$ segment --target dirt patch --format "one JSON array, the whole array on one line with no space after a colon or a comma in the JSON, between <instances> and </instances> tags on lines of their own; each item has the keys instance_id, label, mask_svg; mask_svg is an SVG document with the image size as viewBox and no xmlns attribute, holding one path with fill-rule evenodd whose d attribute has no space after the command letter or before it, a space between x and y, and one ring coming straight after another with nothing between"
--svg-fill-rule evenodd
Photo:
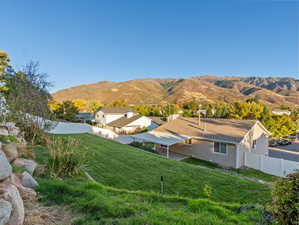
<instances>
[{"instance_id":1,"label":"dirt patch","mask_svg":"<svg viewBox=\"0 0 299 225\"><path fill-rule=\"evenodd\" d=\"M24 225L73 225L71 222L75 216L71 212L70 210L64 207L56 206L47 207L43 205L39 202L38 201L36 197L32 197L24 200L25 214L25 218Z\"/></svg>"}]
</instances>

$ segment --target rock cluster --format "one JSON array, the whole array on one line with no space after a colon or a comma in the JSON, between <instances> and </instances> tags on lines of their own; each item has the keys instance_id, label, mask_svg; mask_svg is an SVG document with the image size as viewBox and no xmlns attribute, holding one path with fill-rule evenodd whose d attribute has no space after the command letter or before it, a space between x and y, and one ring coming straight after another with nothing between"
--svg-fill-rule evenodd
<instances>
[{"instance_id":1,"label":"rock cluster","mask_svg":"<svg viewBox=\"0 0 299 225\"><path fill-rule=\"evenodd\" d=\"M18 144L14 143L8 143L4 144L0 142L0 225L23 225L24 222L25 212L23 200L27 198L34 197L36 196L36 192L34 190L38 185L37 181L32 177L37 166L36 162L32 160L21 158L18 157L23 153L18 149L24 149L24 142L21 147L22 148L18 148ZM15 127L14 123L6 123L6 125L0 125L0 135L5 136L13 136L17 137L20 133L19 129ZM13 173L14 170L22 172L17 172Z\"/></svg>"},{"instance_id":2,"label":"rock cluster","mask_svg":"<svg viewBox=\"0 0 299 225\"><path fill-rule=\"evenodd\" d=\"M0 136L14 136L19 142L24 143L25 141L21 134L20 130L16 125L15 123L11 122L2 122L4 123L0 123Z\"/></svg>"}]
</instances>

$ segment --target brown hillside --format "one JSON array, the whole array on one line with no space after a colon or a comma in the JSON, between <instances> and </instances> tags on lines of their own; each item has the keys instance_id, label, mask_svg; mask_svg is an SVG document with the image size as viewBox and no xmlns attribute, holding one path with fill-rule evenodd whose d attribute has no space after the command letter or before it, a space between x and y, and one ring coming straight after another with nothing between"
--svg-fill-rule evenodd
<instances>
[{"instance_id":1,"label":"brown hillside","mask_svg":"<svg viewBox=\"0 0 299 225\"><path fill-rule=\"evenodd\" d=\"M130 104L158 104L163 102L176 103L180 103L193 100L204 102L214 102L225 101L230 102L240 100L245 100L253 97L257 97L263 102L272 106L283 105L287 105L292 107L299 106L299 81L292 78L260 78L250 77L248 78L238 77L199 76L201 77L195 77L183 79L140 79L123 82L113 82L105 81L92 84L87 84L61 90L53 94L54 99L58 101L71 100L79 98L87 101L96 100L106 104L118 100L124 100Z\"/></svg>"}]
</instances>

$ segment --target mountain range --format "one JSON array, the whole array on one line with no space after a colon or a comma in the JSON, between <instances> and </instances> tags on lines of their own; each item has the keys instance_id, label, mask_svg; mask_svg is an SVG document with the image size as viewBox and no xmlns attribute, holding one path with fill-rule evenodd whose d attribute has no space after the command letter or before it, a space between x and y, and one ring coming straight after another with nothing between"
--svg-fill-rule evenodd
<instances>
[{"instance_id":1,"label":"mountain range","mask_svg":"<svg viewBox=\"0 0 299 225\"><path fill-rule=\"evenodd\" d=\"M299 80L292 78L280 77L282 78L272 77L262 78L262 77L210 76L197 76L195 77L180 79L138 79L122 82L114 82L106 81L90 84L85 84L61 90L52 94L54 100L61 101L79 99L83 99L87 101L96 100L102 103L107 104L117 100L123 100L130 104L142 104L181 103L194 100L196 101L213 103L218 102L223 102L244 101L250 98L256 97L262 102L272 107L275 107L283 105L293 107L299 107Z\"/></svg>"}]
</instances>

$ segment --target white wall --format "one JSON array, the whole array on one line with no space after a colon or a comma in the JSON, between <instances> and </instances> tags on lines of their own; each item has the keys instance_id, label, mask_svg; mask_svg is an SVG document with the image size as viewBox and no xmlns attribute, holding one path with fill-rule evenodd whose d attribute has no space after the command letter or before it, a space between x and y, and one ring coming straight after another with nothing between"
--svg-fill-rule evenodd
<instances>
[{"instance_id":1,"label":"white wall","mask_svg":"<svg viewBox=\"0 0 299 225\"><path fill-rule=\"evenodd\" d=\"M95 115L95 120L98 124L103 125L105 125L120 118L125 116L125 114L106 114L101 111L98 111Z\"/></svg>"}]
</instances>

